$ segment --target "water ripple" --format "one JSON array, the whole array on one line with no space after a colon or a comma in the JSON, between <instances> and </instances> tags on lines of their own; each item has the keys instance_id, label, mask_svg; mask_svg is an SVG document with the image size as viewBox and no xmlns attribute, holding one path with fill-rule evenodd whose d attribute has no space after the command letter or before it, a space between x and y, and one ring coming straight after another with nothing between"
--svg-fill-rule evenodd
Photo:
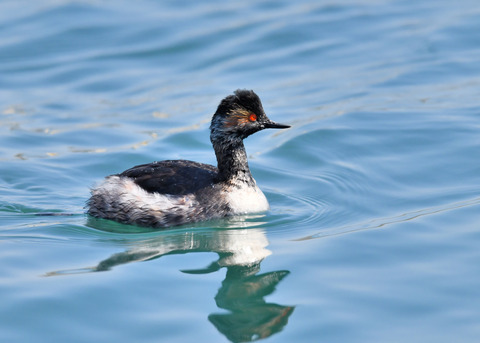
<instances>
[{"instance_id":1,"label":"water ripple","mask_svg":"<svg viewBox=\"0 0 480 343\"><path fill-rule=\"evenodd\" d=\"M422 209L400 214L392 217L378 218L370 220L366 222L352 224L347 226L326 228L317 233L300 238L292 239L295 241L299 241L315 239L331 236L345 234L360 231L384 228L394 224L410 221L426 216L434 215L445 212L467 207L480 205L480 198L470 199L444 205Z\"/></svg>"}]
</instances>

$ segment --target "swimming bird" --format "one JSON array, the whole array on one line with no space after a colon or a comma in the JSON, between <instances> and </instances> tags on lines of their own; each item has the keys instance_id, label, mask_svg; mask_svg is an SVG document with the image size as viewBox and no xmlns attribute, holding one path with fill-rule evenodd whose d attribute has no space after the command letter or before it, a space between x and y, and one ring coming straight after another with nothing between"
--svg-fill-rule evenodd
<instances>
[{"instance_id":1,"label":"swimming bird","mask_svg":"<svg viewBox=\"0 0 480 343\"><path fill-rule=\"evenodd\" d=\"M162 228L241 214L266 212L269 208L268 201L252 176L249 167L243 140L252 134L267 128L284 129L291 126L276 123L269 119L265 113L260 99L256 93L251 90L236 90L233 95L229 95L222 100L212 118L210 128L210 139L214 149L217 161L217 167L197 162L185 160L166 160L135 166L119 174L109 176L97 187L92 189L90 198L87 202L88 214L94 217L108 219L123 223L147 227Z\"/></svg>"}]
</instances>

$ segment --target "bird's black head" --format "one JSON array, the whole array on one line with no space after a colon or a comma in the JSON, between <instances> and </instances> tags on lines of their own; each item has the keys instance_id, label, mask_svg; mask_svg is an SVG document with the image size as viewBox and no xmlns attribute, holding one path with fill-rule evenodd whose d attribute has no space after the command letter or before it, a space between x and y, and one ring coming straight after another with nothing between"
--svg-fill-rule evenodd
<instances>
[{"instance_id":1,"label":"bird's black head","mask_svg":"<svg viewBox=\"0 0 480 343\"><path fill-rule=\"evenodd\" d=\"M267 128L276 128L281 129L291 127L288 125L278 124L270 120L266 115L259 97L256 93L251 90L236 90L233 95L228 96L221 101L212 119L210 128L212 142L216 137L231 138L231 139L238 138L243 139L254 133Z\"/></svg>"}]
</instances>

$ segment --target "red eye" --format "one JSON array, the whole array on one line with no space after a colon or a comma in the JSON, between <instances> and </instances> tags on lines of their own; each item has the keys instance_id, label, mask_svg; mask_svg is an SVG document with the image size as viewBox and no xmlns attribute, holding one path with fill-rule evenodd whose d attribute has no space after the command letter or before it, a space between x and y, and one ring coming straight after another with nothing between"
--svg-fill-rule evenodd
<instances>
[{"instance_id":1,"label":"red eye","mask_svg":"<svg viewBox=\"0 0 480 343\"><path fill-rule=\"evenodd\" d=\"M251 113L248 118L251 122L253 122L257 120L257 116L253 113Z\"/></svg>"}]
</instances>

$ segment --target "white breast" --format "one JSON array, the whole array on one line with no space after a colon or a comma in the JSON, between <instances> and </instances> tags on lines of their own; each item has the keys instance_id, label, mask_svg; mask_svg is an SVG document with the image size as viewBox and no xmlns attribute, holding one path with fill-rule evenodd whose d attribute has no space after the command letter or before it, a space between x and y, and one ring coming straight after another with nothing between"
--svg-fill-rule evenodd
<instances>
[{"instance_id":1,"label":"white breast","mask_svg":"<svg viewBox=\"0 0 480 343\"><path fill-rule=\"evenodd\" d=\"M236 188L230 191L226 194L228 203L230 207L235 214L257 213L266 211L270 208L268 202L262 191L255 185L254 187L248 187Z\"/></svg>"}]
</instances>

